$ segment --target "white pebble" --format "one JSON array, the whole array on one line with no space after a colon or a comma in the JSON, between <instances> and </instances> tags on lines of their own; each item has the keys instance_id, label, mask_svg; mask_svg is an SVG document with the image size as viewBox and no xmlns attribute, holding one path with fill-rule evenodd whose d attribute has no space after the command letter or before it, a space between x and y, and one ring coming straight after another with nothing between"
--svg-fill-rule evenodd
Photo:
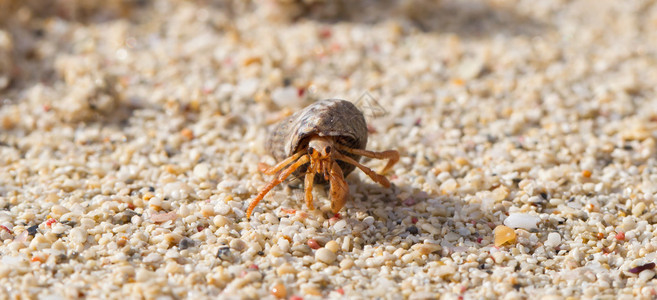
<instances>
[{"instance_id":1,"label":"white pebble","mask_svg":"<svg viewBox=\"0 0 657 300\"><path fill-rule=\"evenodd\" d=\"M639 282L646 282L652 279L655 275L656 274L654 270L645 270L639 273Z\"/></svg>"},{"instance_id":2,"label":"white pebble","mask_svg":"<svg viewBox=\"0 0 657 300\"><path fill-rule=\"evenodd\" d=\"M173 200L185 200L192 191L192 190L186 183L182 182L172 182L165 185L163 189L165 195L169 196Z\"/></svg>"},{"instance_id":3,"label":"white pebble","mask_svg":"<svg viewBox=\"0 0 657 300\"><path fill-rule=\"evenodd\" d=\"M271 97L274 103L281 107L296 107L300 106L300 98L297 89L293 87L279 87L272 92Z\"/></svg>"},{"instance_id":4,"label":"white pebble","mask_svg":"<svg viewBox=\"0 0 657 300\"><path fill-rule=\"evenodd\" d=\"M347 224L347 222L343 219L344 220L337 221L334 225L333 227L335 231L340 231L346 228Z\"/></svg>"},{"instance_id":5,"label":"white pebble","mask_svg":"<svg viewBox=\"0 0 657 300\"><path fill-rule=\"evenodd\" d=\"M220 191L232 192L232 190L238 186L239 186L239 182L235 180L225 180L221 182L220 182L217 187Z\"/></svg>"},{"instance_id":6,"label":"white pebble","mask_svg":"<svg viewBox=\"0 0 657 300\"><path fill-rule=\"evenodd\" d=\"M424 230L428 232L433 235L439 234L440 232L441 231L432 225L428 223L423 223L420 227Z\"/></svg>"},{"instance_id":7,"label":"white pebble","mask_svg":"<svg viewBox=\"0 0 657 300\"><path fill-rule=\"evenodd\" d=\"M9 222L12 220L12 215L5 211L0 211L0 222L4 223Z\"/></svg>"},{"instance_id":8,"label":"white pebble","mask_svg":"<svg viewBox=\"0 0 657 300\"><path fill-rule=\"evenodd\" d=\"M344 269L348 269L354 266L354 261L352 259L346 258L347 259L343 259L340 263L340 268Z\"/></svg>"},{"instance_id":9,"label":"white pebble","mask_svg":"<svg viewBox=\"0 0 657 300\"><path fill-rule=\"evenodd\" d=\"M80 227L77 227L70 230L69 236L70 240L76 243L83 243L86 241L87 237L87 231Z\"/></svg>"},{"instance_id":10,"label":"white pebble","mask_svg":"<svg viewBox=\"0 0 657 300\"><path fill-rule=\"evenodd\" d=\"M225 217L221 215L216 215L213 219L213 224L218 227L222 227L228 224L229 220Z\"/></svg>"},{"instance_id":11,"label":"white pebble","mask_svg":"<svg viewBox=\"0 0 657 300\"><path fill-rule=\"evenodd\" d=\"M288 240L284 238L280 238L277 244L279 248L282 252L288 252L290 249L290 243Z\"/></svg>"},{"instance_id":12,"label":"white pebble","mask_svg":"<svg viewBox=\"0 0 657 300\"><path fill-rule=\"evenodd\" d=\"M465 58L460 64L458 68L458 73L463 80L469 80L477 78L481 73L484 68L484 63L483 59L479 58Z\"/></svg>"},{"instance_id":13,"label":"white pebble","mask_svg":"<svg viewBox=\"0 0 657 300\"><path fill-rule=\"evenodd\" d=\"M442 277L440 278L450 275L450 276L453 275L457 271L455 267L451 265L443 265L438 267L433 271L433 275L436 277Z\"/></svg>"},{"instance_id":14,"label":"white pebble","mask_svg":"<svg viewBox=\"0 0 657 300\"><path fill-rule=\"evenodd\" d=\"M1 260L0 261L3 264L1 265L9 266L13 266L15 267L20 265L26 262L27 261L24 257L18 256L3 256Z\"/></svg>"},{"instance_id":15,"label":"white pebble","mask_svg":"<svg viewBox=\"0 0 657 300\"><path fill-rule=\"evenodd\" d=\"M561 244L561 235L555 232L551 232L553 233L548 234L546 242L543 244L547 247L555 248Z\"/></svg>"},{"instance_id":16,"label":"white pebble","mask_svg":"<svg viewBox=\"0 0 657 300\"><path fill-rule=\"evenodd\" d=\"M156 253L152 253L148 255L143 259L144 264L145 263L157 263L162 261L162 256Z\"/></svg>"},{"instance_id":17,"label":"white pebble","mask_svg":"<svg viewBox=\"0 0 657 300\"><path fill-rule=\"evenodd\" d=\"M194 177L199 180L204 180L208 178L209 172L209 165L206 163L200 163L194 167L193 172Z\"/></svg>"},{"instance_id":18,"label":"white pebble","mask_svg":"<svg viewBox=\"0 0 657 300\"><path fill-rule=\"evenodd\" d=\"M324 263L329 264L333 263L336 259L336 254L330 250L326 248L321 248L317 250L315 254L315 258L316 260Z\"/></svg>"},{"instance_id":19,"label":"white pebble","mask_svg":"<svg viewBox=\"0 0 657 300\"><path fill-rule=\"evenodd\" d=\"M249 79L241 80L237 86L236 93L238 95L242 97L251 97L257 90L259 83L260 85L260 80L256 78L251 78Z\"/></svg>"}]
</instances>

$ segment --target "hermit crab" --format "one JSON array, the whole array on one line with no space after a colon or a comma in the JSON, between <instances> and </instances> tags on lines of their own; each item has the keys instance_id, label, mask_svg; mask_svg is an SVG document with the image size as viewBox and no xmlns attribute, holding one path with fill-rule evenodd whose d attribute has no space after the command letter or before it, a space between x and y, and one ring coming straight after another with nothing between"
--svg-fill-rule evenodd
<instances>
[{"instance_id":1,"label":"hermit crab","mask_svg":"<svg viewBox=\"0 0 657 300\"><path fill-rule=\"evenodd\" d=\"M263 163L258 166L265 175L277 175L257 195L250 204L246 213L249 219L256 206L270 190L287 179L291 174L298 182L303 180L305 192L305 202L310 210L314 210L312 190L314 184L329 183L332 213L337 213L344 205L348 196L348 185L344 178L357 167L373 180L385 187L390 187L390 183L384 175L399 159L399 153L394 150L378 152L365 150L368 136L366 121L361 111L349 101L337 99L325 99L317 102L283 120L274 127L266 141L267 149L279 163L272 167ZM358 162L361 156L379 159L389 159L384 168L378 173Z\"/></svg>"}]
</instances>

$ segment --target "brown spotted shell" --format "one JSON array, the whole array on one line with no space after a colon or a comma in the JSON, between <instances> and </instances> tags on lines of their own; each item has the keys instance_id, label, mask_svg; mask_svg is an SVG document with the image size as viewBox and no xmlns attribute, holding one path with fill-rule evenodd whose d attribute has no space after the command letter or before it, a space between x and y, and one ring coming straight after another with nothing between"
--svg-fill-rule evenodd
<instances>
[{"instance_id":1,"label":"brown spotted shell","mask_svg":"<svg viewBox=\"0 0 657 300\"><path fill-rule=\"evenodd\" d=\"M305 150L308 144L309 138L314 135L334 137L337 143L350 148L365 149L368 136L366 121L362 113L355 105L348 101L339 99L324 99L316 102L276 124L267 139L267 148L277 161L281 161L299 151ZM354 170L355 166L339 161L338 162L345 176ZM307 166L302 166L293 174L299 178L303 175ZM360 156L343 152L359 162ZM322 182L322 176L315 176L316 181Z\"/></svg>"}]
</instances>

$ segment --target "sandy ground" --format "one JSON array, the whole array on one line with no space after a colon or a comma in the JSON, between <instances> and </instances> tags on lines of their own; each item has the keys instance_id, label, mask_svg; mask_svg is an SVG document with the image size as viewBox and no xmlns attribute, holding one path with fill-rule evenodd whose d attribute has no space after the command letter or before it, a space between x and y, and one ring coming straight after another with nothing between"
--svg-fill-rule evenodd
<instances>
[{"instance_id":1,"label":"sandy ground","mask_svg":"<svg viewBox=\"0 0 657 300\"><path fill-rule=\"evenodd\" d=\"M504 1L285 1L66 1L0 1L0 299L144 298L148 299L211 298L473 299L652 298L656 297L657 207L657 4L653 1ZM272 177L258 172L258 162L275 163L264 145L270 124L324 97L356 102L369 122L369 150L397 149L403 157L388 175L393 187L383 188L358 171L347 176L351 198L338 216L331 213L327 191L315 187L315 211L306 208L301 190L281 184L260 203L249 221L244 216L249 202ZM377 170L386 162L364 158L363 163Z\"/></svg>"}]
</instances>

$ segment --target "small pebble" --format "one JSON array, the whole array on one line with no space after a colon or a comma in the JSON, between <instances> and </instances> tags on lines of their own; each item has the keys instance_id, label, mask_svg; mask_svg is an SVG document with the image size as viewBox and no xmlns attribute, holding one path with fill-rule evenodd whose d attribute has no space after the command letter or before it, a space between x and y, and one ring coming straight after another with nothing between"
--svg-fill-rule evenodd
<instances>
[{"instance_id":1,"label":"small pebble","mask_svg":"<svg viewBox=\"0 0 657 300\"><path fill-rule=\"evenodd\" d=\"M420 227L424 230L433 235L436 235L440 233L440 230L435 227L432 225L428 223L423 223Z\"/></svg>"},{"instance_id":2,"label":"small pebble","mask_svg":"<svg viewBox=\"0 0 657 300\"><path fill-rule=\"evenodd\" d=\"M174 200L183 200L187 198L192 191L191 187L187 184L183 182L172 182L166 184L163 189L164 194Z\"/></svg>"},{"instance_id":3,"label":"small pebble","mask_svg":"<svg viewBox=\"0 0 657 300\"><path fill-rule=\"evenodd\" d=\"M31 236L35 236L37 234L38 230L38 225L34 225L27 228L28 235L29 234Z\"/></svg>"},{"instance_id":4,"label":"small pebble","mask_svg":"<svg viewBox=\"0 0 657 300\"><path fill-rule=\"evenodd\" d=\"M457 271L455 266L449 265L443 265L436 268L432 271L433 276L440 278L453 275Z\"/></svg>"},{"instance_id":5,"label":"small pebble","mask_svg":"<svg viewBox=\"0 0 657 300\"><path fill-rule=\"evenodd\" d=\"M278 276L281 276L287 274L296 274L297 272L297 270L289 263L285 263L281 265L276 269L276 271Z\"/></svg>"},{"instance_id":6,"label":"small pebble","mask_svg":"<svg viewBox=\"0 0 657 300\"><path fill-rule=\"evenodd\" d=\"M285 285L281 283L278 283L271 287L271 293L274 297L279 298L283 298L287 297L287 291Z\"/></svg>"},{"instance_id":7,"label":"small pebble","mask_svg":"<svg viewBox=\"0 0 657 300\"><path fill-rule=\"evenodd\" d=\"M307 242L307 244L310 248L315 250L320 248L321 247L318 242L314 239L309 239Z\"/></svg>"},{"instance_id":8,"label":"small pebble","mask_svg":"<svg viewBox=\"0 0 657 300\"><path fill-rule=\"evenodd\" d=\"M561 237L558 233L554 232L548 234L546 242L543 244L548 247L554 248L560 245L561 243Z\"/></svg>"},{"instance_id":9,"label":"small pebble","mask_svg":"<svg viewBox=\"0 0 657 300\"><path fill-rule=\"evenodd\" d=\"M500 186L492 191L492 195L494 200L497 201L501 201L505 199L509 194L509 190L508 188L504 186Z\"/></svg>"},{"instance_id":10,"label":"small pebble","mask_svg":"<svg viewBox=\"0 0 657 300\"><path fill-rule=\"evenodd\" d=\"M639 281L642 282L647 282L655 277L656 273L654 270L650 269L649 270L645 270L639 273Z\"/></svg>"},{"instance_id":11,"label":"small pebble","mask_svg":"<svg viewBox=\"0 0 657 300\"><path fill-rule=\"evenodd\" d=\"M656 265L654 262L650 262L630 269L627 271L631 273L637 274L645 270L654 269Z\"/></svg>"},{"instance_id":12,"label":"small pebble","mask_svg":"<svg viewBox=\"0 0 657 300\"><path fill-rule=\"evenodd\" d=\"M414 198L410 197L408 198L407 199L403 201L403 204L407 206L412 206L416 204L416 200Z\"/></svg>"},{"instance_id":13,"label":"small pebble","mask_svg":"<svg viewBox=\"0 0 657 300\"><path fill-rule=\"evenodd\" d=\"M284 255L284 253L277 244L274 244L270 249L269 253L274 256L276 257L280 257L280 256Z\"/></svg>"},{"instance_id":14,"label":"small pebble","mask_svg":"<svg viewBox=\"0 0 657 300\"><path fill-rule=\"evenodd\" d=\"M213 219L213 224L217 227L222 227L228 224L229 220L225 217L221 215L216 215Z\"/></svg>"},{"instance_id":15,"label":"small pebble","mask_svg":"<svg viewBox=\"0 0 657 300\"><path fill-rule=\"evenodd\" d=\"M495 241L494 244L498 247L508 243L510 244L515 243L516 237L515 231L511 228L503 225L498 225L494 230Z\"/></svg>"},{"instance_id":16,"label":"small pebble","mask_svg":"<svg viewBox=\"0 0 657 300\"><path fill-rule=\"evenodd\" d=\"M144 263L158 263L162 261L163 259L161 255L157 253L152 253L143 258L143 260Z\"/></svg>"},{"instance_id":17,"label":"small pebble","mask_svg":"<svg viewBox=\"0 0 657 300\"><path fill-rule=\"evenodd\" d=\"M315 255L315 259L324 263L328 264L332 264L336 259L336 254L332 251L326 248L321 248L316 251Z\"/></svg>"},{"instance_id":18,"label":"small pebble","mask_svg":"<svg viewBox=\"0 0 657 300\"><path fill-rule=\"evenodd\" d=\"M194 246L195 244L194 240L186 237L181 239L178 246L180 250L184 250Z\"/></svg>"},{"instance_id":19,"label":"small pebble","mask_svg":"<svg viewBox=\"0 0 657 300\"><path fill-rule=\"evenodd\" d=\"M181 135L187 139L190 140L194 138L194 134L193 131L187 128L185 128L180 131Z\"/></svg>"},{"instance_id":20,"label":"small pebble","mask_svg":"<svg viewBox=\"0 0 657 300\"><path fill-rule=\"evenodd\" d=\"M246 248L246 244L243 240L239 239L232 239L230 243L230 248L240 252L244 250Z\"/></svg>"},{"instance_id":21,"label":"small pebble","mask_svg":"<svg viewBox=\"0 0 657 300\"><path fill-rule=\"evenodd\" d=\"M216 257L222 260L230 260L231 258L231 254L230 247L226 246L222 246L224 247L221 247L217 250Z\"/></svg>"},{"instance_id":22,"label":"small pebble","mask_svg":"<svg viewBox=\"0 0 657 300\"><path fill-rule=\"evenodd\" d=\"M77 227L70 230L69 237L73 242L79 243L83 243L86 241L87 237L87 232L84 228Z\"/></svg>"},{"instance_id":23,"label":"small pebble","mask_svg":"<svg viewBox=\"0 0 657 300\"><path fill-rule=\"evenodd\" d=\"M352 237L350 236L345 236L343 240L342 246L341 247L342 251L351 251L352 245Z\"/></svg>"},{"instance_id":24,"label":"small pebble","mask_svg":"<svg viewBox=\"0 0 657 300\"><path fill-rule=\"evenodd\" d=\"M499 264L503 263L506 259L507 258L504 252L500 251L499 251L492 254L492 258L494 259L495 263Z\"/></svg>"},{"instance_id":25,"label":"small pebble","mask_svg":"<svg viewBox=\"0 0 657 300\"><path fill-rule=\"evenodd\" d=\"M349 258L346 258L342 260L339 265L341 269L349 269L354 266L354 262L353 260Z\"/></svg>"},{"instance_id":26,"label":"small pebble","mask_svg":"<svg viewBox=\"0 0 657 300\"><path fill-rule=\"evenodd\" d=\"M291 86L289 87L279 87L272 91L271 95L271 99L280 107L296 107L300 106L301 99L296 88Z\"/></svg>"},{"instance_id":27,"label":"small pebble","mask_svg":"<svg viewBox=\"0 0 657 300\"><path fill-rule=\"evenodd\" d=\"M643 214L647 207L645 203L643 202L638 202L632 209L632 214L637 217L641 216Z\"/></svg>"},{"instance_id":28,"label":"small pebble","mask_svg":"<svg viewBox=\"0 0 657 300\"><path fill-rule=\"evenodd\" d=\"M440 189L443 194L450 194L454 192L458 188L458 184L457 181L452 178L451 178L447 180L440 185Z\"/></svg>"},{"instance_id":29,"label":"small pebble","mask_svg":"<svg viewBox=\"0 0 657 300\"><path fill-rule=\"evenodd\" d=\"M62 216L64 214L69 212L69 210L63 206L61 205L54 205L51 209L52 216L56 218L58 218Z\"/></svg>"},{"instance_id":30,"label":"small pebble","mask_svg":"<svg viewBox=\"0 0 657 300\"><path fill-rule=\"evenodd\" d=\"M417 244L412 247L420 255L427 255L440 250L441 246L437 244L426 243L424 244Z\"/></svg>"},{"instance_id":31,"label":"small pebble","mask_svg":"<svg viewBox=\"0 0 657 300\"><path fill-rule=\"evenodd\" d=\"M209 177L209 173L210 167L207 163L200 163L195 166L193 170L193 175L196 179L201 180L207 179Z\"/></svg>"},{"instance_id":32,"label":"small pebble","mask_svg":"<svg viewBox=\"0 0 657 300\"><path fill-rule=\"evenodd\" d=\"M328 249L334 253L336 253L339 249L340 248L337 242L332 240L328 242L327 242L324 247L327 249Z\"/></svg>"}]
</instances>

